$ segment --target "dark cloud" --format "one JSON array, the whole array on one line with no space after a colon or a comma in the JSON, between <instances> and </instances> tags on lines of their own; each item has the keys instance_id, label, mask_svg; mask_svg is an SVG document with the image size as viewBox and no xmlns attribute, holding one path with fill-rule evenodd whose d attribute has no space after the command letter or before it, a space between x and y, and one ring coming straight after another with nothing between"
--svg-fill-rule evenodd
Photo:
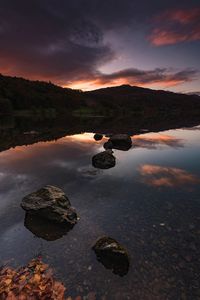
<instances>
[{"instance_id":1,"label":"dark cloud","mask_svg":"<svg viewBox=\"0 0 200 300\"><path fill-rule=\"evenodd\" d=\"M113 74L104 74L100 73L96 74L96 81L100 84L113 84L122 82L132 84L137 84L142 85L156 83L161 83L164 85L171 85L171 86L190 81L196 78L199 73L197 70L190 69L186 69L178 72L174 72L173 70L164 68L162 69L158 68L153 70L141 70L130 68L131 69L127 69L112 73Z\"/></svg>"},{"instance_id":2,"label":"dark cloud","mask_svg":"<svg viewBox=\"0 0 200 300\"><path fill-rule=\"evenodd\" d=\"M33 79L40 79L51 80L59 84L69 84L75 81L91 80L98 77L103 82L106 78L108 81L115 77L133 77L137 75L143 82L148 82L148 76L152 79L161 76L165 71L154 70L143 73L143 71L132 69L114 73L109 76L98 73L99 67L115 58L117 54L105 37L110 33L129 28L136 29L139 23L142 27L157 12L173 4L171 0L166 3L162 3L155 1L154 5L145 1L136 2L128 0L121 1L111 0L107 1L93 0L60 1L50 0L45 0L41 1L37 0L0 0L0 72L11 75L23 76ZM182 0L182 6L187 5L188 1Z\"/></svg>"}]
</instances>

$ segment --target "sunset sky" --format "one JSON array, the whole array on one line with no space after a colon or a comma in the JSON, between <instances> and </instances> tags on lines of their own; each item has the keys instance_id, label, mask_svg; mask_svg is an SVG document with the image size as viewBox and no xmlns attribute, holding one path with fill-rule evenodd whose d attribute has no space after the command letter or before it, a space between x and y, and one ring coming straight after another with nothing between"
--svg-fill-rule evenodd
<instances>
[{"instance_id":1,"label":"sunset sky","mask_svg":"<svg viewBox=\"0 0 200 300\"><path fill-rule=\"evenodd\" d=\"M0 74L50 81L59 85L86 90L109 86L125 84L136 85L158 89L164 89L181 92L200 92L200 4L199 0L136 1L132 0L42 0L0 0Z\"/></svg>"}]
</instances>

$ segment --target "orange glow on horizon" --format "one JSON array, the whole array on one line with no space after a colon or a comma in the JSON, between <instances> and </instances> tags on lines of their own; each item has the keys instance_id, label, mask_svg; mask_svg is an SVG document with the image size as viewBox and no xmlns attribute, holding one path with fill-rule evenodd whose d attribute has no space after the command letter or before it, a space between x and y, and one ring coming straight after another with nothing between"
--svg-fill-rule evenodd
<instances>
[{"instance_id":1,"label":"orange glow on horizon","mask_svg":"<svg viewBox=\"0 0 200 300\"><path fill-rule=\"evenodd\" d=\"M68 88L86 91L94 90L103 88L112 87L123 85L129 85L147 88L163 89L165 88L174 87L185 82L184 80L167 80L144 83L132 80L121 78L121 79L110 81L106 83L102 83L100 80L88 81L77 81L73 83L66 85L62 85L63 88Z\"/></svg>"}]
</instances>

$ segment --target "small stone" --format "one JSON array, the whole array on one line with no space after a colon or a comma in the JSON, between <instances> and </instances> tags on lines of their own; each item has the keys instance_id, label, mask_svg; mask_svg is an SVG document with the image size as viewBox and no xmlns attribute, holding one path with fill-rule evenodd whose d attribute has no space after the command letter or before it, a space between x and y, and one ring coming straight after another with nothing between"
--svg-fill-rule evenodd
<instances>
[{"instance_id":1,"label":"small stone","mask_svg":"<svg viewBox=\"0 0 200 300\"><path fill-rule=\"evenodd\" d=\"M102 237L96 242L92 249L95 251L98 261L99 261L108 269L112 269L113 273L118 275L123 276L127 274L129 269L129 256L126 249L122 246L115 240L109 237Z\"/></svg>"},{"instance_id":2,"label":"small stone","mask_svg":"<svg viewBox=\"0 0 200 300\"><path fill-rule=\"evenodd\" d=\"M112 135L109 140L112 144L112 149L116 149L120 150L125 151L129 150L132 146L132 141L130 136L126 134L114 134L116 135Z\"/></svg>"},{"instance_id":3,"label":"small stone","mask_svg":"<svg viewBox=\"0 0 200 300\"><path fill-rule=\"evenodd\" d=\"M103 135L98 133L97 132L94 136L94 139L97 141L101 140L103 137Z\"/></svg>"},{"instance_id":4,"label":"small stone","mask_svg":"<svg viewBox=\"0 0 200 300\"><path fill-rule=\"evenodd\" d=\"M92 164L95 168L104 169L108 169L114 167L116 163L116 160L112 153L113 153L112 150L107 150L93 156L92 160Z\"/></svg>"}]
</instances>

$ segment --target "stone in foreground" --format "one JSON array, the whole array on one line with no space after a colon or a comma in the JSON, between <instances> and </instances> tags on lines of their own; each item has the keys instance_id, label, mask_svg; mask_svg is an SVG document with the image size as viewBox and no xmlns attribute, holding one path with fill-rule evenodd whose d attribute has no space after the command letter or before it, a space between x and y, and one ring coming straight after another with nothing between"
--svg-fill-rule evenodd
<instances>
[{"instance_id":1,"label":"stone in foreground","mask_svg":"<svg viewBox=\"0 0 200 300\"><path fill-rule=\"evenodd\" d=\"M114 167L116 163L116 160L112 153L113 153L112 150L106 150L93 156L92 160L92 164L95 168L104 169L108 169Z\"/></svg>"},{"instance_id":2,"label":"stone in foreground","mask_svg":"<svg viewBox=\"0 0 200 300\"><path fill-rule=\"evenodd\" d=\"M126 134L114 134L116 135L112 135L109 140L110 146L111 147L113 148L111 149L116 149L125 151L129 150L132 146L132 141L130 136Z\"/></svg>"},{"instance_id":3,"label":"stone in foreground","mask_svg":"<svg viewBox=\"0 0 200 300\"><path fill-rule=\"evenodd\" d=\"M78 219L76 211L71 205L69 200L63 191L59 187L48 185L26 196L22 199L21 206L27 213L40 216L54 222L62 224L69 224L73 225L77 223L77 219Z\"/></svg>"},{"instance_id":4,"label":"stone in foreground","mask_svg":"<svg viewBox=\"0 0 200 300\"><path fill-rule=\"evenodd\" d=\"M109 237L101 237L95 244L92 249L94 250L98 260L99 261L108 269L112 269L113 273L118 275L123 276L127 274L129 269L129 257L126 249L122 246L115 240Z\"/></svg>"}]
</instances>

